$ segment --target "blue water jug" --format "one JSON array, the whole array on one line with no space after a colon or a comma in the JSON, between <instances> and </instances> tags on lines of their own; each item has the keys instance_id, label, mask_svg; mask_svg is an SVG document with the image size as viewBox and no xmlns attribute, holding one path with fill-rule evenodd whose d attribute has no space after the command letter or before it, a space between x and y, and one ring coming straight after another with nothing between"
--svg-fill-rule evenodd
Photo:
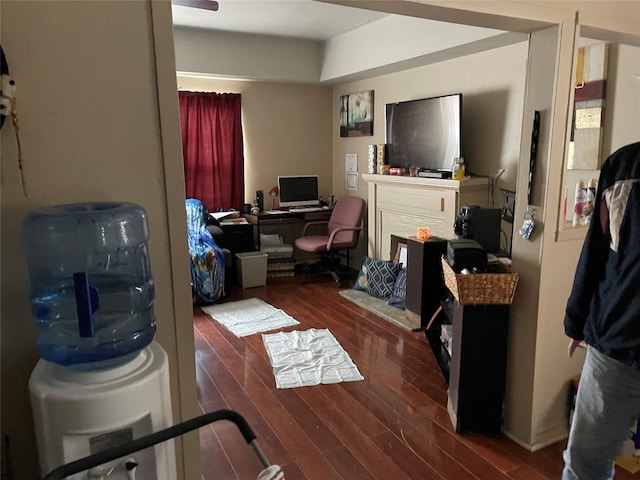
<instances>
[{"instance_id":1,"label":"blue water jug","mask_svg":"<svg viewBox=\"0 0 640 480\"><path fill-rule=\"evenodd\" d=\"M155 292L148 256L147 242L149 237L146 211L140 206L132 203L112 202L67 204L41 208L28 213L23 223L23 243L27 255L31 290L32 310L37 322L37 347L42 358L61 365L92 369L109 367L127 362L152 341L156 327L153 305Z\"/></svg>"}]
</instances>

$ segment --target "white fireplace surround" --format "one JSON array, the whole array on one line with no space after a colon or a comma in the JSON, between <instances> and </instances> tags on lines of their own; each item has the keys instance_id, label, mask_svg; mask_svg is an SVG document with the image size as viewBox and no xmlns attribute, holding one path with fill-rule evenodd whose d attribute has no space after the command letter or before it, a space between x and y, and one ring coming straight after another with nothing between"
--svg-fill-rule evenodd
<instances>
[{"instance_id":1,"label":"white fireplace surround","mask_svg":"<svg viewBox=\"0 0 640 480\"><path fill-rule=\"evenodd\" d=\"M373 258L389 260L391 234L403 237L415 236L419 227L429 227L431 235L442 238L455 238L453 224L462 206L469 205L480 205L485 206L489 204L489 179L484 177L469 177L463 180L451 180L389 175L363 174L361 178L368 183L368 255Z\"/></svg>"}]
</instances>

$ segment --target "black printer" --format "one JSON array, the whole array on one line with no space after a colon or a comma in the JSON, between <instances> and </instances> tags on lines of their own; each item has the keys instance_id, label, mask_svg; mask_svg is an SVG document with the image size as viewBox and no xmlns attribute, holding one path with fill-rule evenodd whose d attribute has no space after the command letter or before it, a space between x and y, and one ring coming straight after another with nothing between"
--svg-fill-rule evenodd
<instances>
[{"instance_id":1,"label":"black printer","mask_svg":"<svg viewBox=\"0 0 640 480\"><path fill-rule=\"evenodd\" d=\"M484 272L487 268L487 253L477 241L472 239L463 238L448 240L447 249L447 262L454 272L459 273L464 269L474 272Z\"/></svg>"}]
</instances>

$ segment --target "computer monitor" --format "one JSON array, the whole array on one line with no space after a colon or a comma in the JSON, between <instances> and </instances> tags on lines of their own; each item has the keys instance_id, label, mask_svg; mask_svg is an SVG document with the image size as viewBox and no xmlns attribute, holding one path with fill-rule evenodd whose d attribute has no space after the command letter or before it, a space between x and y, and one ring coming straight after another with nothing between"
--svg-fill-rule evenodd
<instances>
[{"instance_id":1,"label":"computer monitor","mask_svg":"<svg viewBox=\"0 0 640 480\"><path fill-rule=\"evenodd\" d=\"M300 175L298 176L278 176L279 202L280 207L292 207L310 205L319 205L319 184L317 175Z\"/></svg>"}]
</instances>

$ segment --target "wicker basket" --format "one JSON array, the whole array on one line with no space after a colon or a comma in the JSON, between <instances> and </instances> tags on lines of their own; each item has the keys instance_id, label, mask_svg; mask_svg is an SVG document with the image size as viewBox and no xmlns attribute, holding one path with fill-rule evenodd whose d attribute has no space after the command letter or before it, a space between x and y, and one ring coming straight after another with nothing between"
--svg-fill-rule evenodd
<instances>
[{"instance_id":1,"label":"wicker basket","mask_svg":"<svg viewBox=\"0 0 640 480\"><path fill-rule=\"evenodd\" d=\"M504 304L509 305L512 303L518 279L518 273L491 273L457 274L453 271L443 256L442 263L445 283L447 287L456 299L460 305L489 305Z\"/></svg>"}]
</instances>

